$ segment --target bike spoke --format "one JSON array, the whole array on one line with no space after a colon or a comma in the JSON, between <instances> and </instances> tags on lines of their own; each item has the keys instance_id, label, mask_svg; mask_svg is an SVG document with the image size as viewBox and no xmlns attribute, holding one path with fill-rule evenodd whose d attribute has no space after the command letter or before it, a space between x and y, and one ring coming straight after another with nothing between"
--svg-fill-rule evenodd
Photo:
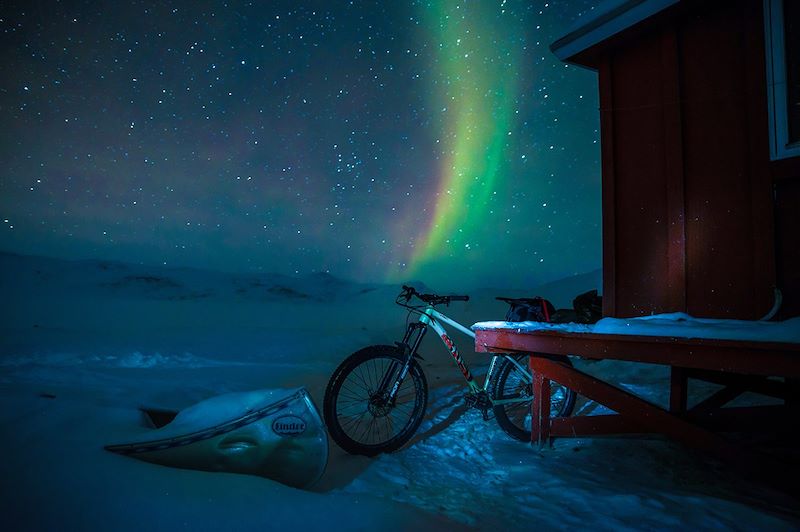
<instances>
[{"instance_id":1,"label":"bike spoke","mask_svg":"<svg viewBox=\"0 0 800 532\"><path fill-rule=\"evenodd\" d=\"M358 429L356 428L360 425L361 421L368 412L364 411L361 415L353 416L353 419L347 420L342 424L342 428L348 432L350 428ZM341 417L338 418L341 419Z\"/></svg>"},{"instance_id":2,"label":"bike spoke","mask_svg":"<svg viewBox=\"0 0 800 532\"><path fill-rule=\"evenodd\" d=\"M342 388L347 388L347 390L353 393L361 393L365 392L369 394L370 390L366 383L358 382L352 379L348 379L343 383ZM363 392L355 390L354 388L359 388L357 389L363 390Z\"/></svg>"}]
</instances>

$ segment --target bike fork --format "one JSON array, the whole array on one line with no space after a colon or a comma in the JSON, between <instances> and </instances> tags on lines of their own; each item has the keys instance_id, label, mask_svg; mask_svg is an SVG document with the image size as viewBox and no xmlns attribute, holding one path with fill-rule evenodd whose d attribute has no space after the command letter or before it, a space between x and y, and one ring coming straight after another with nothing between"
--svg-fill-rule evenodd
<instances>
[{"instance_id":1,"label":"bike fork","mask_svg":"<svg viewBox=\"0 0 800 532\"><path fill-rule=\"evenodd\" d=\"M403 362L396 377L393 379L399 364L393 362L390 366L388 370L384 375L380 384L379 390L389 390L386 398L387 402L394 404L398 391L410 368L411 363L423 338L427 331L427 325L419 322L409 324L402 341L396 344L403 350ZM413 345L409 344L413 337Z\"/></svg>"}]
</instances>

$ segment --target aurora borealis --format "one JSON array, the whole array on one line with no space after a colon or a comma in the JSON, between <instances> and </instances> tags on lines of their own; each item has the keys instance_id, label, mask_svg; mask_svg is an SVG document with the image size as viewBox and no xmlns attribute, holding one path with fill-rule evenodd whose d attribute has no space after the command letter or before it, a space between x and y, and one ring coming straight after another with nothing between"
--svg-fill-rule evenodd
<instances>
[{"instance_id":1,"label":"aurora borealis","mask_svg":"<svg viewBox=\"0 0 800 532\"><path fill-rule=\"evenodd\" d=\"M498 177L506 169L504 165L518 83L521 28L516 27L519 21L510 16L493 17L497 5L486 3L458 3L438 0L433 9L427 8L422 18L433 36L439 74L434 80L432 91L437 97L435 104L441 108L441 140L443 155L438 175L439 185L434 211L427 233L415 246L410 266L411 273L427 263L435 264L446 258L449 248L469 248L471 239L491 208Z\"/></svg>"},{"instance_id":2,"label":"aurora borealis","mask_svg":"<svg viewBox=\"0 0 800 532\"><path fill-rule=\"evenodd\" d=\"M295 274L325 271L344 278L380 282L414 279L441 289L466 289L475 285L522 287L600 267L600 181L596 75L556 61L547 47L595 2L588 0L550 2L433 0L429 2L328 1L120 3L110 6L92 2L8 3L1 18L4 73L0 95L0 250L70 258L95 258L240 271L268 271Z\"/></svg>"}]
</instances>

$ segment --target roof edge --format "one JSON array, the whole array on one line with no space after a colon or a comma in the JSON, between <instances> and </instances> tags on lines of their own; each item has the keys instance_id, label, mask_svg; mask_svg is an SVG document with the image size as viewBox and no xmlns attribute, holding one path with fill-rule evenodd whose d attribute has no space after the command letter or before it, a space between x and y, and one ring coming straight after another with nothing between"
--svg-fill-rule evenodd
<instances>
[{"instance_id":1,"label":"roof edge","mask_svg":"<svg viewBox=\"0 0 800 532\"><path fill-rule=\"evenodd\" d=\"M677 3L681 0L625 0L619 4L591 18L556 41L550 46L550 50L555 54L558 59L564 61L652 16Z\"/></svg>"}]
</instances>

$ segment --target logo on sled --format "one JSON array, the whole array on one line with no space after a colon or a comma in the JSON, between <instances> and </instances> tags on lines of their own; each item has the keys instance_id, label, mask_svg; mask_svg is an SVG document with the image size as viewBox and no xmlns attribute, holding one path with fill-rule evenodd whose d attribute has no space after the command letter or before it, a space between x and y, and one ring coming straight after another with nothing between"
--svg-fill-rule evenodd
<instances>
[{"instance_id":1,"label":"logo on sled","mask_svg":"<svg viewBox=\"0 0 800 532\"><path fill-rule=\"evenodd\" d=\"M274 420L272 424L272 430L277 434L283 436L297 436L305 432L307 426L305 421L301 418L293 415L285 415Z\"/></svg>"}]
</instances>

